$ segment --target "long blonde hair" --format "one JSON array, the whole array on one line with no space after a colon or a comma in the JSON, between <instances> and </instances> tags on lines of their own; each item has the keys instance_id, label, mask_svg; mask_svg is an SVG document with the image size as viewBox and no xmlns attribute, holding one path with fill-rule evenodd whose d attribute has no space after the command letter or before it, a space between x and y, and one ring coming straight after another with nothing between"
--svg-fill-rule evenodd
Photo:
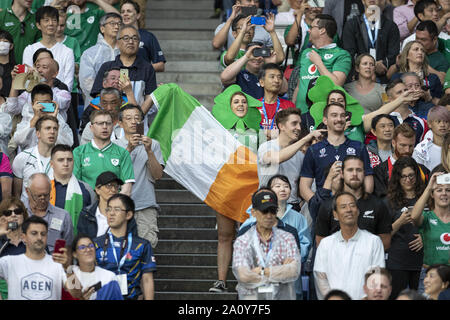
<instances>
[{"instance_id":1,"label":"long blonde hair","mask_svg":"<svg viewBox=\"0 0 450 320\"><path fill-rule=\"evenodd\" d=\"M416 41L411 41L406 44L399 57L399 72L403 73L410 72L408 57L409 52L412 46L412 45L416 43L421 45L423 48L423 46L420 42ZM428 59L425 52L424 53L424 59L422 64L422 68L423 76L422 78L429 75L428 70L429 62L428 64Z\"/></svg>"}]
</instances>

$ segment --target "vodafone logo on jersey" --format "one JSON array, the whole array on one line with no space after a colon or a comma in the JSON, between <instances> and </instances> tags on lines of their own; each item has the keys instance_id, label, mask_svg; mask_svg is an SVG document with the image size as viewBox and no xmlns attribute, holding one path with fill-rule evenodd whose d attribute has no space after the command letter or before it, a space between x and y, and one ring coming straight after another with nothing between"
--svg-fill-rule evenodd
<instances>
[{"instance_id":1,"label":"vodafone logo on jersey","mask_svg":"<svg viewBox=\"0 0 450 320\"><path fill-rule=\"evenodd\" d=\"M450 245L450 233L443 233L440 237L441 242L445 245Z\"/></svg>"},{"instance_id":2,"label":"vodafone logo on jersey","mask_svg":"<svg viewBox=\"0 0 450 320\"><path fill-rule=\"evenodd\" d=\"M317 66L315 64L311 64L313 65L310 65L308 69L308 73L312 75L316 73L317 70Z\"/></svg>"}]
</instances>

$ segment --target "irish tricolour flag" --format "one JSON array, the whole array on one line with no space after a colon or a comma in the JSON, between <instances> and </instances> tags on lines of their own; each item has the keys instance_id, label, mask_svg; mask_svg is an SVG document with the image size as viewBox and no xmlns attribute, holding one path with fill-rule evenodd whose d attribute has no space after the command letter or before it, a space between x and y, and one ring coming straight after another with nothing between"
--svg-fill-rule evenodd
<instances>
[{"instance_id":1,"label":"irish tricolour flag","mask_svg":"<svg viewBox=\"0 0 450 320\"><path fill-rule=\"evenodd\" d=\"M213 117L211 113L194 98L185 92L174 83L162 85L151 94L155 106L159 109L148 135L159 142L166 165L164 171L179 183L216 211L234 220L244 222L249 215L245 212L251 203L251 194L257 190L258 184L256 155L238 141Z\"/></svg>"}]
</instances>

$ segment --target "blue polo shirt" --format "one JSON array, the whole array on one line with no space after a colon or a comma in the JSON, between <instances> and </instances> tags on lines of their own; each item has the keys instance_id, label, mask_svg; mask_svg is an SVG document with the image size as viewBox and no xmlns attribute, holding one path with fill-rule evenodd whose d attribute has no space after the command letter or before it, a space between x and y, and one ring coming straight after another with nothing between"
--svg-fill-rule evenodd
<instances>
[{"instance_id":1,"label":"blue polo shirt","mask_svg":"<svg viewBox=\"0 0 450 320\"><path fill-rule=\"evenodd\" d=\"M329 143L327 139L319 142L309 147L305 156L300 174L300 177L315 178L317 187L321 188L325 182L326 176L323 175L326 168L336 161L343 161L348 156L358 156L364 163L365 176L373 174L373 170L370 164L370 159L366 148L361 142L352 140L346 138L346 141L337 148Z\"/></svg>"},{"instance_id":2,"label":"blue polo shirt","mask_svg":"<svg viewBox=\"0 0 450 320\"><path fill-rule=\"evenodd\" d=\"M248 94L256 99L259 99L264 97L264 89L261 87L257 76L244 69L239 72L236 77L236 84L239 85L244 93Z\"/></svg>"}]
</instances>

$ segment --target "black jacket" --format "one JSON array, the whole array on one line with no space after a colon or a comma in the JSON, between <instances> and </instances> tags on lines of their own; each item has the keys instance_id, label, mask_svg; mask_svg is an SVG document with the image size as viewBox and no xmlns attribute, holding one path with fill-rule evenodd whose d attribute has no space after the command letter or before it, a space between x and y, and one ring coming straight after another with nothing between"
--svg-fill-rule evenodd
<instances>
[{"instance_id":1,"label":"black jacket","mask_svg":"<svg viewBox=\"0 0 450 320\"><path fill-rule=\"evenodd\" d=\"M396 58L400 51L400 36L398 26L392 21L387 19L383 16L381 16L380 27L375 45L376 49L376 61L382 60L384 65L389 69L390 66L396 63ZM347 21L344 27L342 41L342 47L349 52L353 60L353 65L357 56L363 53L369 53L369 38L367 28L362 15L358 17L355 17Z\"/></svg>"}]
</instances>

